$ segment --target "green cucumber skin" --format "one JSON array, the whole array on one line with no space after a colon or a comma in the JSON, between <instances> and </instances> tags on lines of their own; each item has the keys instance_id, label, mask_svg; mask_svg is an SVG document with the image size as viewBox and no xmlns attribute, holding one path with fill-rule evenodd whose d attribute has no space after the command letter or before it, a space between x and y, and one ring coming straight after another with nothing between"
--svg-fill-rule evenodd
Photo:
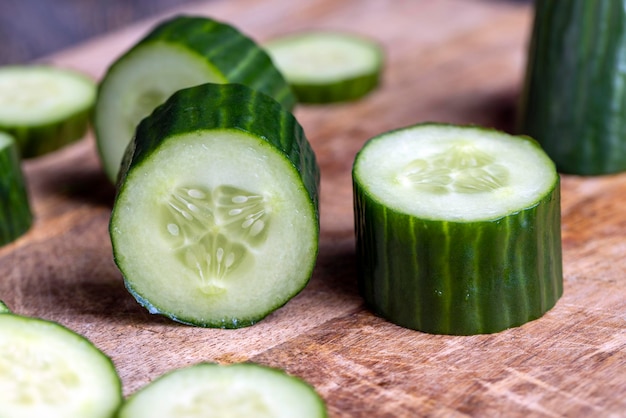
<instances>
[{"instance_id":1,"label":"green cucumber skin","mask_svg":"<svg viewBox=\"0 0 626 418\"><path fill-rule=\"evenodd\" d=\"M586 175L598 175L626 171L626 73L622 70L626 64L626 11L621 1L605 1L597 2L582 0L561 1L557 0L537 0L535 4L535 20L529 47L525 84L520 104L519 131L537 139L555 162L559 171L563 173Z\"/></svg>"},{"instance_id":2,"label":"green cucumber skin","mask_svg":"<svg viewBox=\"0 0 626 418\"><path fill-rule=\"evenodd\" d=\"M380 74L378 73L365 75L352 79L339 81L333 84L321 86L314 83L309 84L303 83L292 83L291 87L295 94L299 103L306 104L320 104L344 102L354 101L364 97L374 90L380 84Z\"/></svg>"},{"instance_id":3,"label":"green cucumber skin","mask_svg":"<svg viewBox=\"0 0 626 418\"><path fill-rule=\"evenodd\" d=\"M156 150L163 141L174 140L177 135L214 129L231 129L254 133L262 138L285 155L299 172L310 199L316 219L316 230L319 237L319 196L320 172L315 155L300 125L292 114L284 109L278 102L263 93L239 84L220 84L209 83L178 91L139 124L135 138L126 150L122 163L118 184L118 195L122 190L127 174L144 161ZM129 281L125 278L126 287L139 303L152 313L162 314L177 322L189 325L216 328L239 328L252 325L289 301L284 301L278 305L267 309L267 313L262 317L240 318L201 322L194 318L181 318L162 311L135 291ZM206 106L201 106L205 97L211 97L211 110L207 111ZM114 213L109 227L112 237L114 226ZM115 242L113 241L114 258L116 262L115 251ZM222 109L230 109L227 113Z\"/></svg>"},{"instance_id":4,"label":"green cucumber skin","mask_svg":"<svg viewBox=\"0 0 626 418\"><path fill-rule=\"evenodd\" d=\"M3 202L0 206L0 245L4 245L13 241L27 232L31 227L33 220L33 216L30 205L24 177L21 170L19 154L16 144L13 143L0 151L0 189L0 198Z\"/></svg>"},{"instance_id":5,"label":"green cucumber skin","mask_svg":"<svg viewBox=\"0 0 626 418\"><path fill-rule=\"evenodd\" d=\"M396 324L409 328L436 334L468 335L490 333L521 325L542 315L555 305L563 292L560 215L560 190L559 185L535 206L496 220L462 223L419 219L387 208L354 183L355 226L357 242L359 289L367 305L376 313Z\"/></svg>"},{"instance_id":6,"label":"green cucumber skin","mask_svg":"<svg viewBox=\"0 0 626 418\"><path fill-rule=\"evenodd\" d=\"M66 117L66 120L62 121L52 122L48 124L36 126L0 126L0 131L6 132L15 138L19 148L21 158L28 159L38 157L50 153L80 140L85 136L89 128L92 115L93 107L80 111Z\"/></svg>"}]
</instances>

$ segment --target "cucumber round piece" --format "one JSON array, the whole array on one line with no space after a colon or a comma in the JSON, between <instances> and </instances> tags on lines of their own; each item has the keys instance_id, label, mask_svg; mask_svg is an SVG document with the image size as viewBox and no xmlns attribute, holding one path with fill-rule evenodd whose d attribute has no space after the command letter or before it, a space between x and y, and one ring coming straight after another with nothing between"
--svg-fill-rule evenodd
<instances>
[{"instance_id":1,"label":"cucumber round piece","mask_svg":"<svg viewBox=\"0 0 626 418\"><path fill-rule=\"evenodd\" d=\"M1 300L0 301L0 313L11 313L11 311L7 305Z\"/></svg>"},{"instance_id":2,"label":"cucumber round piece","mask_svg":"<svg viewBox=\"0 0 626 418\"><path fill-rule=\"evenodd\" d=\"M33 219L24 178L21 167L18 148L12 137L7 134L0 132L0 246L9 243L20 237L30 229Z\"/></svg>"},{"instance_id":3,"label":"cucumber round piece","mask_svg":"<svg viewBox=\"0 0 626 418\"><path fill-rule=\"evenodd\" d=\"M251 417L260 418L327 418L326 408L322 399L310 385L299 378L287 374L282 370L252 363L243 363L228 365L221 365L213 363L200 363L188 367L174 370L159 377L129 397L119 412L118 418L173 418L182 417L247 418Z\"/></svg>"},{"instance_id":4,"label":"cucumber round piece","mask_svg":"<svg viewBox=\"0 0 626 418\"><path fill-rule=\"evenodd\" d=\"M49 153L84 137L88 128L92 110L95 102L97 85L95 81L82 74L72 70L47 66L18 66L0 67L0 131L5 131L15 138L22 158L30 158Z\"/></svg>"},{"instance_id":5,"label":"cucumber round piece","mask_svg":"<svg viewBox=\"0 0 626 418\"><path fill-rule=\"evenodd\" d=\"M230 25L206 17L186 16L177 16L160 24L111 65L100 85L95 112L94 122L99 155L106 173L112 181L116 180L125 149L132 137L139 122L172 94L180 89L210 82L217 83L240 83L270 95L290 111L295 103L295 98L288 84L272 63L267 53L252 40Z\"/></svg>"},{"instance_id":6,"label":"cucumber round piece","mask_svg":"<svg viewBox=\"0 0 626 418\"><path fill-rule=\"evenodd\" d=\"M479 127L426 123L385 133L368 141L355 157L353 177L359 289L365 301L376 313L401 326L430 333L464 335L496 332L522 324L541 316L553 306L562 294L562 268L559 177L553 163L534 140Z\"/></svg>"},{"instance_id":7,"label":"cucumber round piece","mask_svg":"<svg viewBox=\"0 0 626 418\"><path fill-rule=\"evenodd\" d=\"M325 31L312 31L288 35L266 42L265 47L276 65L290 84L300 103L325 103L351 101L362 97L374 90L379 84L383 66L384 56L381 46L373 40L353 34Z\"/></svg>"},{"instance_id":8,"label":"cucumber round piece","mask_svg":"<svg viewBox=\"0 0 626 418\"><path fill-rule=\"evenodd\" d=\"M86 339L72 331L56 323L36 318L29 318L11 314L2 314L0 320L0 418L111 418L122 403L121 383L111 360Z\"/></svg>"},{"instance_id":9,"label":"cucumber round piece","mask_svg":"<svg viewBox=\"0 0 626 418\"><path fill-rule=\"evenodd\" d=\"M178 91L140 124L125 156L110 225L110 232L116 263L124 276L127 287L140 303L154 313L160 313L177 321L198 326L236 328L253 324L284 304L302 289L310 278L317 254L319 235L318 204L319 169L313 151L296 119L271 97L242 85L210 83Z\"/></svg>"}]
</instances>

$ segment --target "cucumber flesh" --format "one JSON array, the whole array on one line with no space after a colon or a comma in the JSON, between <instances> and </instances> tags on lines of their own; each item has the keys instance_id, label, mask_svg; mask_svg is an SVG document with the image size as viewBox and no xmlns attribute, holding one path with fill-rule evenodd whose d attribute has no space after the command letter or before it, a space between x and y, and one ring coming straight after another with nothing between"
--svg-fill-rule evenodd
<instances>
[{"instance_id":1,"label":"cucumber flesh","mask_svg":"<svg viewBox=\"0 0 626 418\"><path fill-rule=\"evenodd\" d=\"M310 385L298 378L288 375L281 370L251 363L234 364L226 366L208 363L201 363L189 367L172 371L160 377L129 397L119 412L119 418L153 417L158 418L193 417L264 418L288 418L292 417L307 418L322 418L327 416L324 402Z\"/></svg>"},{"instance_id":2,"label":"cucumber flesh","mask_svg":"<svg viewBox=\"0 0 626 418\"><path fill-rule=\"evenodd\" d=\"M0 315L0 417L40 418L111 418L122 402L121 383L112 362L100 351L83 337L58 324L40 319L23 317L11 314Z\"/></svg>"},{"instance_id":3,"label":"cucumber flesh","mask_svg":"<svg viewBox=\"0 0 626 418\"><path fill-rule=\"evenodd\" d=\"M361 36L345 33L322 31L313 31L288 35L272 40L264 45L266 49L291 86L299 102L304 103L325 103L355 100L369 93L378 86L383 65L383 52L381 47L374 41Z\"/></svg>"},{"instance_id":4,"label":"cucumber flesh","mask_svg":"<svg viewBox=\"0 0 626 418\"><path fill-rule=\"evenodd\" d=\"M140 303L154 313L160 313L180 322L202 326L235 328L253 324L285 303L302 289L309 280L316 259L318 240L317 189L319 173L313 152L293 116L270 97L241 85L207 84L179 91L142 122L127 153L110 225L110 230L116 262L124 276L127 287ZM201 100L205 97L214 97L211 101Z\"/></svg>"},{"instance_id":5,"label":"cucumber flesh","mask_svg":"<svg viewBox=\"0 0 626 418\"><path fill-rule=\"evenodd\" d=\"M0 131L5 131L15 138L22 158L36 157L53 151L84 137L89 125L89 121L96 97L96 83L84 75L71 70L46 66L8 66L0 68Z\"/></svg>"},{"instance_id":6,"label":"cucumber flesh","mask_svg":"<svg viewBox=\"0 0 626 418\"><path fill-rule=\"evenodd\" d=\"M108 70L100 85L94 119L99 154L106 174L112 181L116 181L125 149L133 136L138 123L177 90L204 83L241 83L261 91L273 97L289 110L293 107L295 99L287 83L274 67L266 53L256 43L233 27L209 18L189 16L177 16L162 23L156 27L115 62Z\"/></svg>"},{"instance_id":7,"label":"cucumber flesh","mask_svg":"<svg viewBox=\"0 0 626 418\"><path fill-rule=\"evenodd\" d=\"M381 135L369 141L357 155L353 168L359 285L366 302L378 313L399 325L432 333L451 334L471 334L497 332L539 317L554 305L562 293L562 258L561 251L559 179L553 163L533 140L482 128L436 124L421 124Z\"/></svg>"},{"instance_id":8,"label":"cucumber flesh","mask_svg":"<svg viewBox=\"0 0 626 418\"><path fill-rule=\"evenodd\" d=\"M13 241L21 236L28 231L32 224L33 219L25 182L20 163L19 152L15 143L12 137L4 133L0 132L0 241L0 246Z\"/></svg>"}]
</instances>

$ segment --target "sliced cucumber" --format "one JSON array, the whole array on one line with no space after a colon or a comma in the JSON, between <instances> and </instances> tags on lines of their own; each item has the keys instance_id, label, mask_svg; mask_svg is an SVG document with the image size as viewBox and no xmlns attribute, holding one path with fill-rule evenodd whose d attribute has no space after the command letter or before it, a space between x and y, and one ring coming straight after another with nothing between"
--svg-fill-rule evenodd
<instances>
[{"instance_id":1,"label":"sliced cucumber","mask_svg":"<svg viewBox=\"0 0 626 418\"><path fill-rule=\"evenodd\" d=\"M490 333L519 325L541 316L554 305L562 293L562 269L559 178L551 161L535 141L484 128L438 124L421 124L383 134L367 142L355 159L353 170L357 248L360 290L367 304L378 314L401 326L437 334L467 334Z\"/></svg>"},{"instance_id":2,"label":"sliced cucumber","mask_svg":"<svg viewBox=\"0 0 626 418\"><path fill-rule=\"evenodd\" d=\"M319 170L312 150L295 118L278 103L267 95L239 84L205 84L177 92L139 125L136 136L126 152L120 178L120 187L113 208L110 231L116 262L124 276L127 287L140 303L154 313L160 313L180 322L201 326L235 328L253 324L284 304L304 287L310 278L317 254L319 229L318 212Z\"/></svg>"},{"instance_id":3,"label":"sliced cucumber","mask_svg":"<svg viewBox=\"0 0 626 418\"><path fill-rule=\"evenodd\" d=\"M5 314L0 316L0 418L111 418L122 402L121 384L113 364L106 356L85 338L58 324L40 319Z\"/></svg>"},{"instance_id":4,"label":"sliced cucumber","mask_svg":"<svg viewBox=\"0 0 626 418\"><path fill-rule=\"evenodd\" d=\"M368 94L378 86L383 65L383 51L380 45L372 40L353 34L323 31L313 31L289 35L272 40L264 45L266 49L279 69L290 84L300 103L325 103L355 100Z\"/></svg>"},{"instance_id":5,"label":"sliced cucumber","mask_svg":"<svg viewBox=\"0 0 626 418\"><path fill-rule=\"evenodd\" d=\"M189 367L175 370L160 377L129 397L119 412L119 418L142 418L146 417L159 418L197 417L232 418L322 418L328 416L322 399L310 385L298 378L287 374L281 370L251 363L232 364L227 366L209 363L201 363Z\"/></svg>"},{"instance_id":6,"label":"sliced cucumber","mask_svg":"<svg viewBox=\"0 0 626 418\"><path fill-rule=\"evenodd\" d=\"M31 227L33 218L30 206L24 178L20 163L19 153L16 145L12 137L7 134L0 132L0 246L13 241L24 234Z\"/></svg>"},{"instance_id":7,"label":"sliced cucumber","mask_svg":"<svg viewBox=\"0 0 626 418\"><path fill-rule=\"evenodd\" d=\"M132 137L139 122L173 93L179 89L209 82L222 83L241 83L268 94L290 110L295 103L295 98L286 81L274 66L265 51L249 38L230 25L205 17L177 16L159 25L115 62L108 70L100 86L94 120L99 154L106 173L111 180L115 182L125 149Z\"/></svg>"},{"instance_id":8,"label":"sliced cucumber","mask_svg":"<svg viewBox=\"0 0 626 418\"><path fill-rule=\"evenodd\" d=\"M0 313L11 313L11 311L7 305L2 301L0 299Z\"/></svg>"},{"instance_id":9,"label":"sliced cucumber","mask_svg":"<svg viewBox=\"0 0 626 418\"><path fill-rule=\"evenodd\" d=\"M88 129L90 116L96 97L96 83L84 75L71 70L46 66L8 66L0 68L0 131L6 131L16 139L22 158L30 158L48 153L82 138Z\"/></svg>"}]
</instances>

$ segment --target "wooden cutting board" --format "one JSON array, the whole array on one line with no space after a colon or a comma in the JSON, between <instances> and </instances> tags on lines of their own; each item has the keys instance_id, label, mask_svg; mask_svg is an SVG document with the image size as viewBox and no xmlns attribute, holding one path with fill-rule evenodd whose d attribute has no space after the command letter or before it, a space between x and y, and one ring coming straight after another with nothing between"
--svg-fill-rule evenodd
<instances>
[{"instance_id":1,"label":"wooden cutting board","mask_svg":"<svg viewBox=\"0 0 626 418\"><path fill-rule=\"evenodd\" d=\"M193 4L174 12L209 15L233 24L260 42L287 32L313 28L343 29L376 38L386 49L387 66L381 88L360 102L339 105L299 107L296 113L314 147L322 169L321 245L318 263L309 286L292 301L257 325L239 330L218 330L187 327L147 313L126 291L120 274L113 263L107 229L114 191L101 172L92 136L59 152L24 163L36 222L22 239L0 249L0 295L15 312L55 320L87 336L114 360L128 395L166 371L202 361L231 362L252 361L283 368L313 384L327 402L331 417L503 416L510 417L617 417L626 415L626 174L593 178L562 177L562 198L565 295L547 315L524 326L495 334L464 337L430 335L397 327L371 314L364 307L356 288L350 168L355 154L367 138L390 129L424 121L473 123L510 130L524 69L525 51L532 17L530 8L501 1L459 0L265 0L224 0ZM45 61L78 69L99 79L109 64L154 24L154 19L55 55Z\"/></svg>"}]
</instances>

